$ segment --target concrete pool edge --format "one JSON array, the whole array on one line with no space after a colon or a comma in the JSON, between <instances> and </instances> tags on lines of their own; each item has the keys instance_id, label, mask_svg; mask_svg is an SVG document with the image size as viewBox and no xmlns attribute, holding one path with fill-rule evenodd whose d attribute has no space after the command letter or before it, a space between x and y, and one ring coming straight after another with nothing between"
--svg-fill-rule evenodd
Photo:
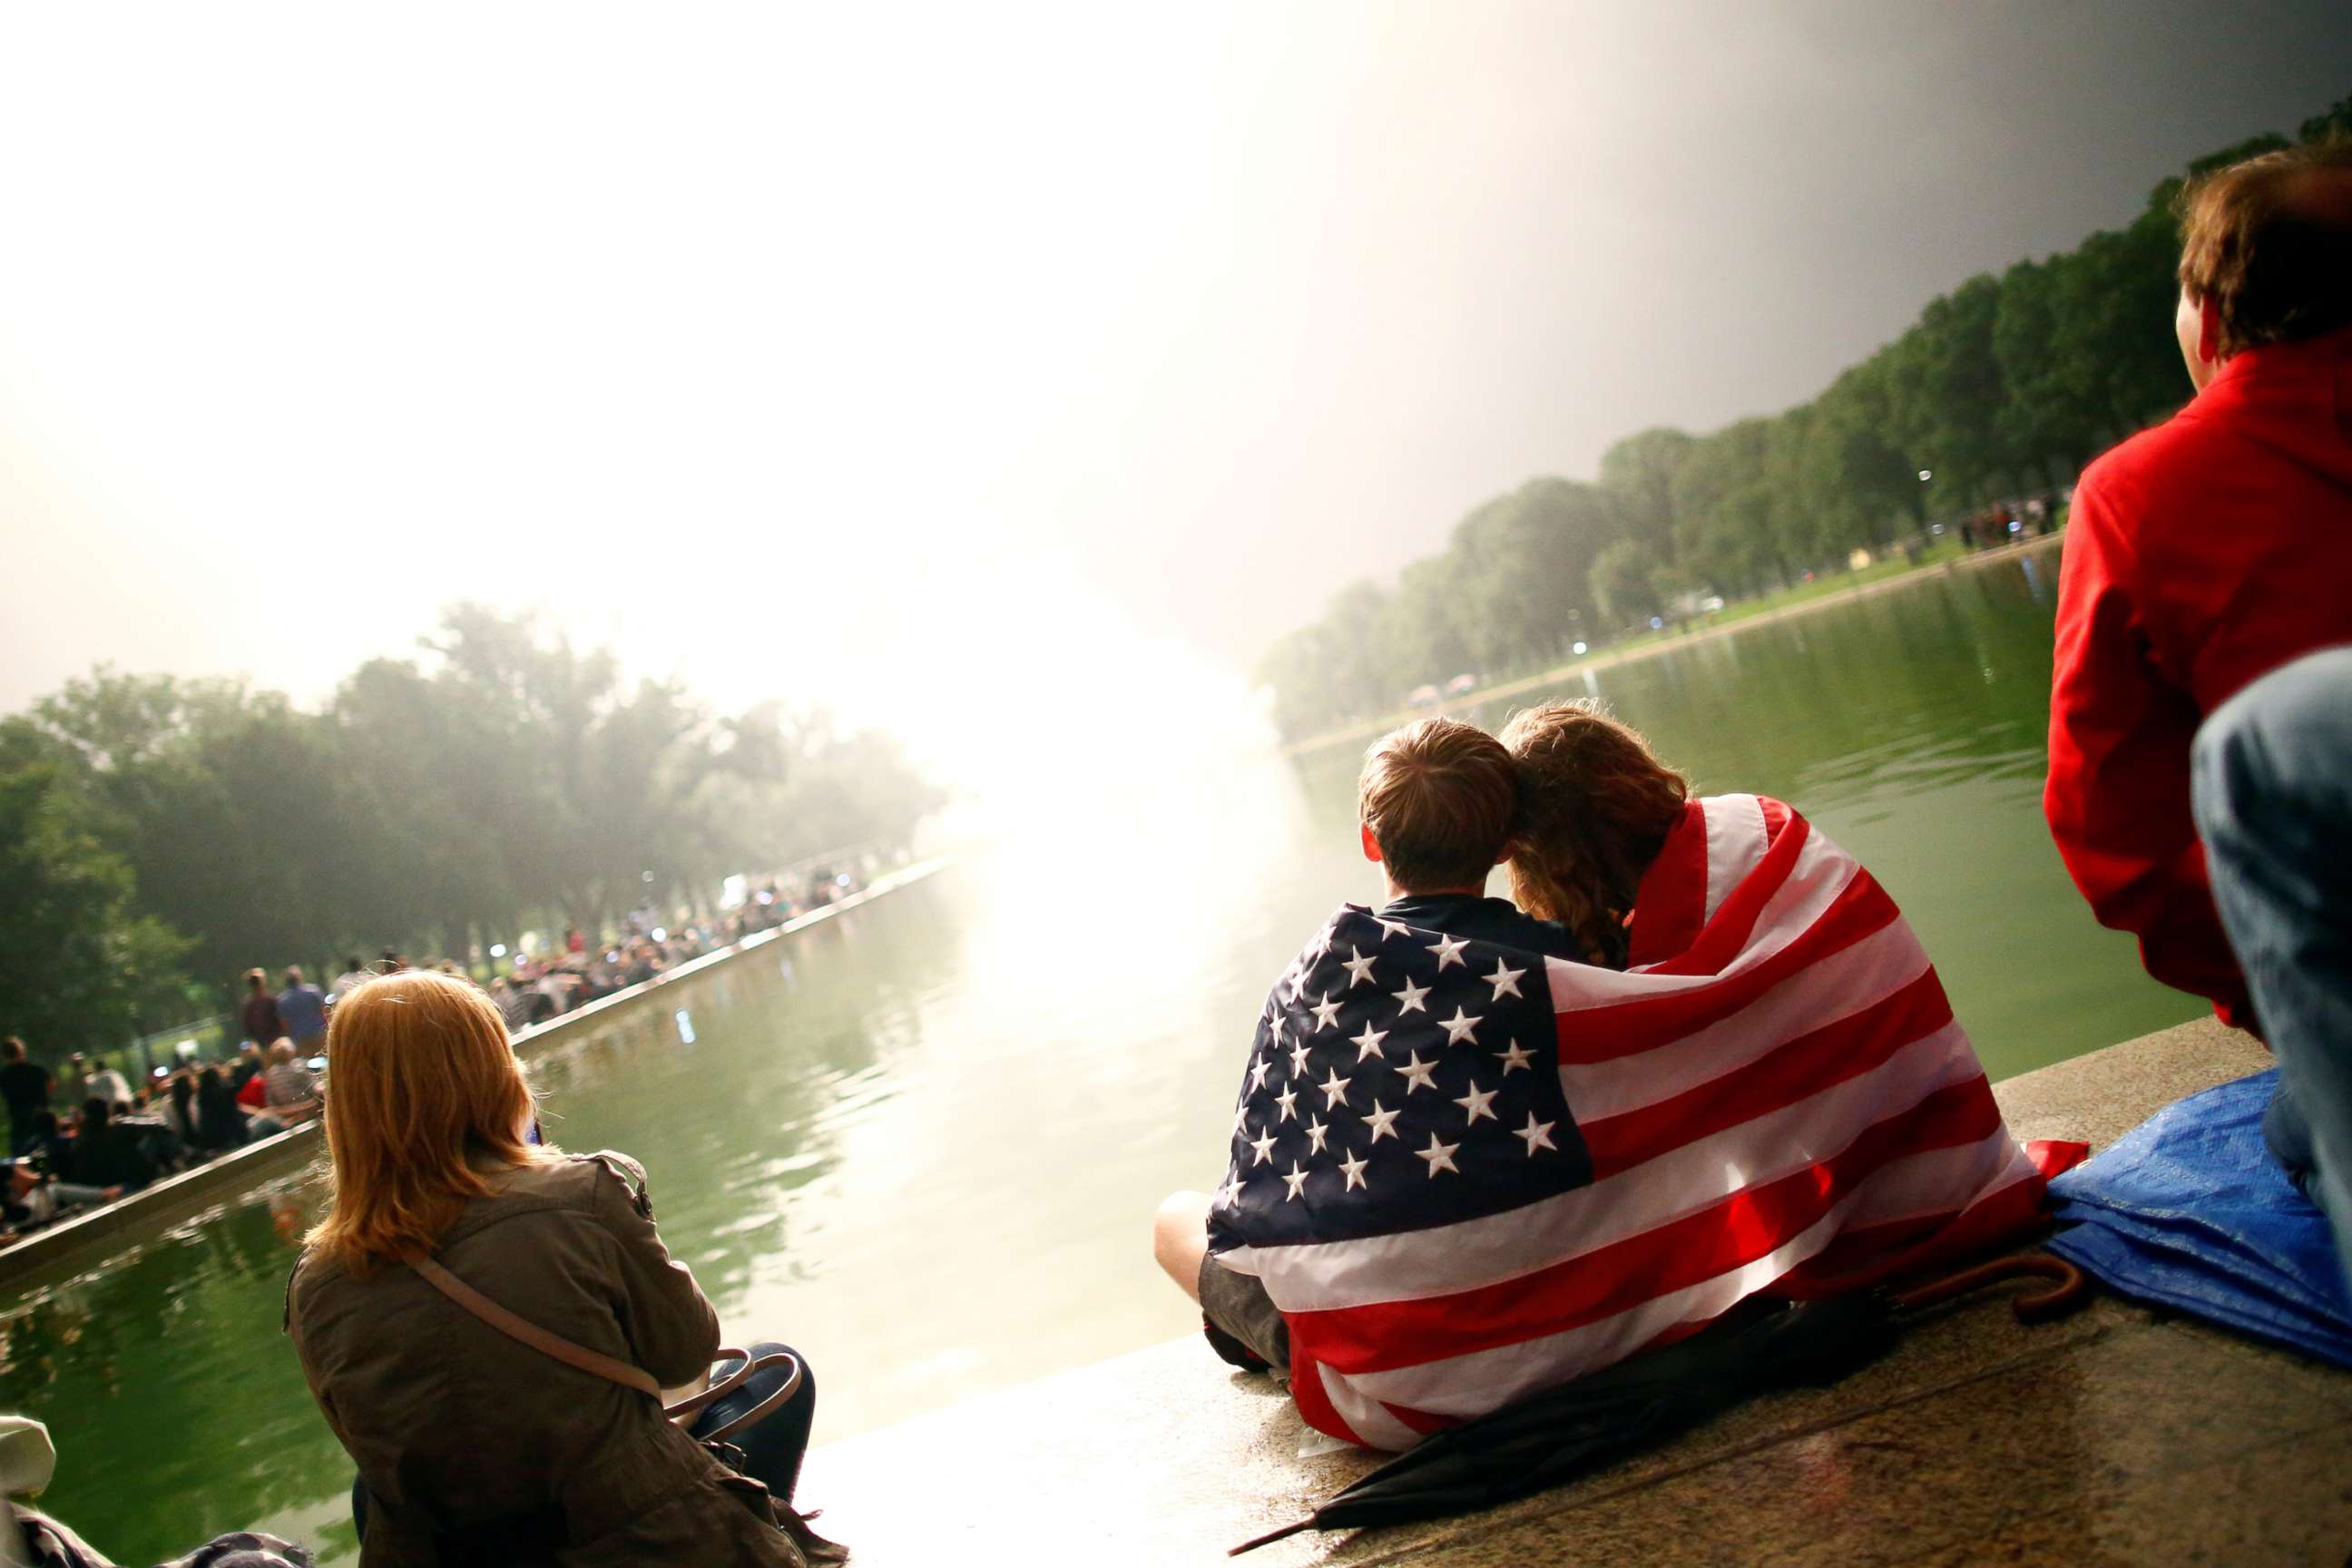
<instances>
[{"instance_id":1,"label":"concrete pool edge","mask_svg":"<svg viewBox=\"0 0 2352 1568\"><path fill-rule=\"evenodd\" d=\"M79 1273L100 1250L143 1240L196 1217L225 1194L252 1190L299 1172L320 1155L314 1122L287 1130L152 1184L141 1192L45 1227L0 1250L0 1287L12 1309L21 1292L51 1275ZM682 964L651 980L633 985L513 1037L515 1053L525 1060L589 1027L599 1026L671 985L828 921L935 874L953 862L952 854L928 858L883 875L857 892Z\"/></svg>"},{"instance_id":2,"label":"concrete pool edge","mask_svg":"<svg viewBox=\"0 0 2352 1568\"><path fill-rule=\"evenodd\" d=\"M2338 1560L2352 1530L2352 1374L2101 1294L2072 1319L2026 1328L1993 1292L1940 1310L1880 1363L1830 1388L1769 1396L1570 1486L1458 1520L1279 1542L1244 1559L1256 1568L1412 1563L1464 1565L1552 1561L1963 1563ZM1035 1563L1211 1563L1232 1544L1292 1520L1370 1466L1353 1452L1301 1456L1304 1429L1288 1400L1264 1380L1234 1374L1189 1337L994 1393L823 1447L811 1455L799 1498L871 1568L1001 1559ZM2019 1137L2076 1137L2101 1146L2179 1097L2270 1065L2261 1045L2207 1018L2004 1079L1995 1092ZM1148 1266L1138 1215L1137 1266ZM911 1475L923 1506L907 1507Z\"/></svg>"}]
</instances>

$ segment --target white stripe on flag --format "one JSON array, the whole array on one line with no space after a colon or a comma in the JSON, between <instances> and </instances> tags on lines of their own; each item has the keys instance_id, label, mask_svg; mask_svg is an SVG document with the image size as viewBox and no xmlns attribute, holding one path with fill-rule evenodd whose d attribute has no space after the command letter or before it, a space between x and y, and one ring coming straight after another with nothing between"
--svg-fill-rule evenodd
<instances>
[{"instance_id":1,"label":"white stripe on flag","mask_svg":"<svg viewBox=\"0 0 2352 1568\"><path fill-rule=\"evenodd\" d=\"M1761 861L1768 846L1765 818L1759 800L1754 795L1729 795L1705 798L1700 802L1706 837L1706 879L1704 920L1712 921L1727 894Z\"/></svg>"},{"instance_id":2,"label":"white stripe on flag","mask_svg":"<svg viewBox=\"0 0 2352 1568\"><path fill-rule=\"evenodd\" d=\"M1570 1112L1581 1123L1651 1106L1748 1067L1793 1039L1874 1006L1918 977L1928 966L1928 958L1906 922L1896 921L1866 939L1798 972L1735 1015L1633 1058L1591 1064L1561 1063L1559 1071Z\"/></svg>"},{"instance_id":3,"label":"white stripe on flag","mask_svg":"<svg viewBox=\"0 0 2352 1568\"><path fill-rule=\"evenodd\" d=\"M1347 1308L1441 1296L1510 1279L1646 1232L1748 1190L1833 1157L1874 1122L1906 1110L1939 1089L1982 1077L1982 1068L1956 1022L1898 1050L1872 1071L1828 1087L1807 1099L1725 1130L1598 1183L1507 1212L1454 1225L1352 1240L1268 1247L1238 1247L1217 1255L1223 1265L1260 1278L1278 1309L1291 1312Z\"/></svg>"},{"instance_id":4,"label":"white stripe on flag","mask_svg":"<svg viewBox=\"0 0 2352 1568\"><path fill-rule=\"evenodd\" d=\"M1680 1323L1710 1320L1823 1250L1842 1233L1863 1223L1877 1223L1868 1184L1804 1230L1765 1256L1686 1288L1654 1298L1612 1316L1547 1336L1414 1365L1347 1377L1325 1370L1324 1387L1349 1383L1362 1396L1437 1415L1471 1416L1632 1355ZM1885 1189L1889 1195L1916 1200L1940 1191L1944 1200L1928 1212L1949 1213L2011 1184L2005 1179L1982 1191L1973 1185L1975 1173L2015 1147L2004 1127L1977 1143L1907 1157L1905 1171Z\"/></svg>"},{"instance_id":5,"label":"white stripe on flag","mask_svg":"<svg viewBox=\"0 0 2352 1568\"><path fill-rule=\"evenodd\" d=\"M1700 990L1761 964L1782 951L1821 919L1860 871L1860 865L1820 831L1811 831L1786 879L1762 910L1750 941L1727 967L1714 973L1681 975L1661 974L1645 968L1619 972L1553 958L1545 961L1555 1014L1564 1015L1601 1006Z\"/></svg>"}]
</instances>

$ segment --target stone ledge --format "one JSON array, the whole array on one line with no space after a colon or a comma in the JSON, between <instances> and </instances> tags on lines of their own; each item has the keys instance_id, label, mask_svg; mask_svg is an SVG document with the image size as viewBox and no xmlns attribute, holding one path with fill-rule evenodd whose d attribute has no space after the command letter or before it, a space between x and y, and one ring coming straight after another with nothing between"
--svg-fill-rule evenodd
<instances>
[{"instance_id":1,"label":"stone ledge","mask_svg":"<svg viewBox=\"0 0 2352 1568\"><path fill-rule=\"evenodd\" d=\"M1280 1542L1244 1560L1255 1568L1582 1562L1687 1563L2340 1562L2352 1531L2352 1376L2102 1295L2070 1320L2025 1328L1993 1297L1961 1301L1913 1331L1887 1358L1835 1387L1765 1397L1573 1485L1461 1520ZM1374 1461L1353 1451L1302 1458L1303 1426L1286 1398L1266 1380L1234 1374L1189 1338L972 1401L821 1448L810 1457L800 1496L866 1568L938 1568L980 1562L1145 1565L1215 1563L1230 1545L1301 1515ZM2018 1077L1996 1088L2018 1135L2107 1142L2167 1102L2269 1064L2259 1044L2205 1020ZM1138 1268L1148 1266L1138 1216Z\"/></svg>"}]
</instances>

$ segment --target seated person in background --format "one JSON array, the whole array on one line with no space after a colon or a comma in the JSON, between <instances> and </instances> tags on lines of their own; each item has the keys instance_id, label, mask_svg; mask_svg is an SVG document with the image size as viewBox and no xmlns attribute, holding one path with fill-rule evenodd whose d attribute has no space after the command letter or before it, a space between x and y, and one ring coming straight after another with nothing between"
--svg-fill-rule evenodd
<instances>
[{"instance_id":1,"label":"seated person in background","mask_svg":"<svg viewBox=\"0 0 2352 1568\"><path fill-rule=\"evenodd\" d=\"M2352 709L2345 656L2324 651L2352 643L2352 144L2339 142L2265 154L2206 175L2186 190L2176 331L2196 395L2176 416L2127 440L2089 467L2075 494L2061 574L2045 810L2065 863L2102 923L2135 933L2152 976L2211 1000L2223 1019L2263 1035L2279 1056L2281 1084L2263 1127L2269 1148L2329 1214L2342 1256L2352 1260L2352 1053L2344 917L2346 716Z\"/></svg>"},{"instance_id":2,"label":"seated person in background","mask_svg":"<svg viewBox=\"0 0 2352 1568\"><path fill-rule=\"evenodd\" d=\"M262 1045L248 1038L240 1044L236 1063L230 1070L228 1087L241 1102L257 1106L261 1103L258 1090L249 1102L245 1098L249 1083L266 1074L268 1063Z\"/></svg>"},{"instance_id":3,"label":"seated person in background","mask_svg":"<svg viewBox=\"0 0 2352 1568\"><path fill-rule=\"evenodd\" d=\"M1432 991L1528 1006L1541 996L1544 961L1578 959L1582 951L1568 928L1484 894L1488 874L1503 857L1519 805L1513 761L1497 741L1472 725L1428 718L1390 733L1370 747L1359 784L1360 850L1381 868L1386 897L1379 912L1346 904L1278 981L1259 1020L1237 1125L1234 1166L1217 1201L1191 1191L1163 1201L1154 1222L1154 1255L1174 1281L1201 1304L1210 1342L1234 1364L1291 1366L1288 1328L1254 1268L1238 1272L1210 1249L1212 1232L1240 1193L1273 1203L1276 1214L1313 1214L1322 1198L1363 1192L1358 1206L1422 1166L1409 1161L1399 1121L1421 1090L1449 1097L1506 1049L1504 1029L1450 1026ZM1494 961L1491 976L1467 980L1471 943ZM1525 1069L1534 1056L1521 1051L1499 1070ZM1391 1164L1368 1179L1367 1163L1385 1154ZM1433 963L1437 984L1418 987ZM1236 1240L1229 1226L1218 1253Z\"/></svg>"},{"instance_id":4,"label":"seated person in background","mask_svg":"<svg viewBox=\"0 0 2352 1568\"><path fill-rule=\"evenodd\" d=\"M134 1094L124 1075L108 1066L104 1059L96 1059L91 1064L92 1070L84 1080L83 1088L86 1098L102 1099L110 1107L131 1103Z\"/></svg>"},{"instance_id":5,"label":"seated person in background","mask_svg":"<svg viewBox=\"0 0 2352 1568\"><path fill-rule=\"evenodd\" d=\"M0 1216L5 1216L6 1229L1 1235L12 1235L42 1227L72 1210L110 1202L122 1195L123 1189L118 1186L102 1188L60 1181L39 1171L29 1159L7 1161L8 1184L0 1194Z\"/></svg>"},{"instance_id":6,"label":"seated person in background","mask_svg":"<svg viewBox=\"0 0 2352 1568\"><path fill-rule=\"evenodd\" d=\"M264 1106L280 1124L289 1126L309 1119L318 1109L319 1094L316 1076L299 1057L292 1042L281 1039L270 1046L269 1066L265 1076Z\"/></svg>"},{"instance_id":7,"label":"seated person in background","mask_svg":"<svg viewBox=\"0 0 2352 1568\"><path fill-rule=\"evenodd\" d=\"M195 1101L194 1131L190 1140L198 1148L215 1152L242 1145L248 1136L246 1119L230 1089L222 1068L208 1064L195 1074Z\"/></svg>"},{"instance_id":8,"label":"seated person in background","mask_svg":"<svg viewBox=\"0 0 2352 1568\"><path fill-rule=\"evenodd\" d=\"M112 1126L110 1107L104 1100L93 1097L85 1103L80 1125L74 1140L72 1176L82 1185L136 1192L152 1181L156 1171L142 1150L135 1130Z\"/></svg>"}]
</instances>

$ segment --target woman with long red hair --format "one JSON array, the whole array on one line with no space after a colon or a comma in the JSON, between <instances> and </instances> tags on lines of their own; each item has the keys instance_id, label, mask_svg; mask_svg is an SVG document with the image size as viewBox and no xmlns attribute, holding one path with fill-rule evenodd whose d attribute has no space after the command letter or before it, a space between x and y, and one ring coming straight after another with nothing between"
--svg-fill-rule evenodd
<instances>
[{"instance_id":1,"label":"woman with long red hair","mask_svg":"<svg viewBox=\"0 0 2352 1568\"><path fill-rule=\"evenodd\" d=\"M351 990L331 1016L326 1120L334 1194L289 1282L286 1321L311 1393L360 1473L354 1498L364 1568L458 1563L598 1564L800 1564L830 1553L789 1509L814 1398L811 1382L759 1431L787 1445L769 1489L734 1471L665 1415L656 1386L700 1386L719 1348L718 1317L686 1267L669 1258L656 1232L642 1169L621 1154L571 1155L530 1142L536 1108L498 1011L478 989L454 976L407 970Z\"/></svg>"}]
</instances>

